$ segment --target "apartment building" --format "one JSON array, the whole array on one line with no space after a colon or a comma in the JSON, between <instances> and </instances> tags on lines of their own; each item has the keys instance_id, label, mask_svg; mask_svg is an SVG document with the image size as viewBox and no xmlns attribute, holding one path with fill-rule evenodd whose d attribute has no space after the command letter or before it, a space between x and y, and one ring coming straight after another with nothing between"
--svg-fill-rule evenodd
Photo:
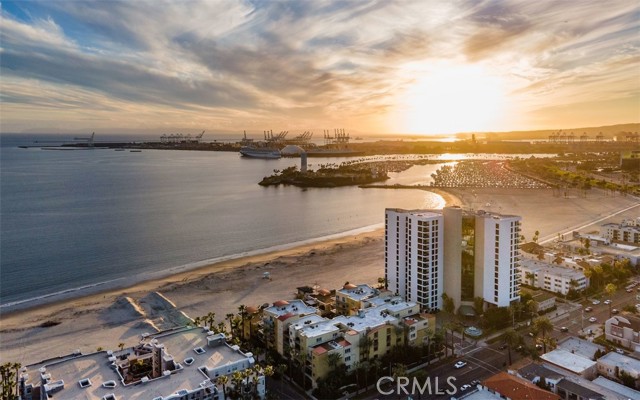
<instances>
[{"instance_id":1,"label":"apartment building","mask_svg":"<svg viewBox=\"0 0 640 400\"><path fill-rule=\"evenodd\" d=\"M415 210L387 209L385 213L385 276L388 289L410 301L415 301L427 310L442 308L442 294L446 293L457 309L463 301L472 302L474 297L482 297L488 305L504 307L519 299L519 287L520 279L516 268L519 260L518 247L520 236L520 217L493 214L481 211L467 212L458 207L447 207L442 210Z\"/></svg>"},{"instance_id":2,"label":"apartment building","mask_svg":"<svg viewBox=\"0 0 640 400\"><path fill-rule=\"evenodd\" d=\"M625 314L614 316L605 321L605 335L606 339L633 351L640 351L640 318L630 314L626 313Z\"/></svg>"},{"instance_id":3,"label":"apartment building","mask_svg":"<svg viewBox=\"0 0 640 400\"><path fill-rule=\"evenodd\" d=\"M336 291L335 304L337 314L346 315L356 315L359 309L364 308L364 302L368 299L378 296L380 291L366 284L355 285L347 282L342 289Z\"/></svg>"},{"instance_id":4,"label":"apartment building","mask_svg":"<svg viewBox=\"0 0 640 400\"><path fill-rule=\"evenodd\" d=\"M598 373L602 376L616 380L620 380L620 374L624 372L629 375L640 384L640 360L623 355L616 352L611 352L597 359L597 365Z\"/></svg>"},{"instance_id":5,"label":"apartment building","mask_svg":"<svg viewBox=\"0 0 640 400\"><path fill-rule=\"evenodd\" d=\"M110 400L160 400L225 400L234 389L230 382L224 390L216 384L216 378L247 370L255 365L255 361L251 353L244 353L236 346L227 345L224 334L214 334L203 328L184 327L148 336L144 336L139 345L118 351L101 351L85 355L78 353L45 361L24 367L19 375L19 392L22 400L35 400L53 398L76 399L80 398ZM259 398L265 398L265 386L264 375L254 372L256 378L238 390Z\"/></svg>"},{"instance_id":6,"label":"apartment building","mask_svg":"<svg viewBox=\"0 0 640 400\"><path fill-rule=\"evenodd\" d=\"M632 245L640 245L640 216L639 218L624 220L620 224L613 223L609 223L601 225L600 230L600 235L616 243L620 243Z\"/></svg>"},{"instance_id":7,"label":"apartment building","mask_svg":"<svg viewBox=\"0 0 640 400\"><path fill-rule=\"evenodd\" d=\"M539 261L528 259L521 259L518 268L522 282L534 287L565 295L572 289L580 291L586 289L589 283L588 280L582 271L569 268L561 267Z\"/></svg>"},{"instance_id":8,"label":"apartment building","mask_svg":"<svg viewBox=\"0 0 640 400\"><path fill-rule=\"evenodd\" d=\"M289 326L295 323L306 316L317 313L317 308L307 305L301 300L297 299L295 300L281 300L274 302L272 306L268 307L263 310L263 329L266 341L268 347L274 347L278 353L286 357L290 356L285 345L289 343Z\"/></svg>"}]
</instances>

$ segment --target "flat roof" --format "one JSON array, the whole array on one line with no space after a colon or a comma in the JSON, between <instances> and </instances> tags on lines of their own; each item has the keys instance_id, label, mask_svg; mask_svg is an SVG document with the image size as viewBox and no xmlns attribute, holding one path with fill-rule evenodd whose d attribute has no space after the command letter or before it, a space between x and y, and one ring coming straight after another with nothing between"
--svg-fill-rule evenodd
<instances>
[{"instance_id":1,"label":"flat roof","mask_svg":"<svg viewBox=\"0 0 640 400\"><path fill-rule=\"evenodd\" d=\"M581 374L586 370L596 365L596 362L577 354L574 354L568 351L561 349L556 349L540 356L540 358L550 363L554 364L577 374Z\"/></svg>"},{"instance_id":2,"label":"flat roof","mask_svg":"<svg viewBox=\"0 0 640 400\"><path fill-rule=\"evenodd\" d=\"M605 355L599 358L598 361L619 367L620 370L623 370L636 376L640 376L640 360L638 360L616 352L610 352Z\"/></svg>"},{"instance_id":3,"label":"flat roof","mask_svg":"<svg viewBox=\"0 0 640 400\"><path fill-rule=\"evenodd\" d=\"M590 359L593 360L595 353L599 350L604 351L605 347L586 340L581 339L576 337L570 336L563 340L557 344L557 348L563 349L572 353L577 354Z\"/></svg>"},{"instance_id":4,"label":"flat roof","mask_svg":"<svg viewBox=\"0 0 640 400\"><path fill-rule=\"evenodd\" d=\"M542 365L534 363L531 363L523 367L518 370L518 373L525 378L530 381L537 377L543 377L551 379L559 379L565 376Z\"/></svg>"},{"instance_id":5,"label":"flat roof","mask_svg":"<svg viewBox=\"0 0 640 400\"><path fill-rule=\"evenodd\" d=\"M248 354L244 354L224 343L209 347L207 341L208 331L202 328L185 328L148 337L140 342L146 344L155 343L164 345L166 355L172 356L175 362L181 364L183 369L174 371L169 375L150 380L146 383L136 382L124 386L120 376L112 366L111 355L106 351L68 357L27 367L28 378L27 382L39 386L40 376L39 368L44 366L47 373L51 375L51 382L64 381L64 388L53 397L73 399L102 399L105 395L114 394L117 400L129 399L134 400L146 400L158 397L167 397L183 389L192 390L205 386L215 386L199 368L203 366L214 368L244 360L253 364L253 358ZM133 352L131 348L112 353L116 357ZM79 381L89 379L92 385L84 388L80 386ZM112 388L106 388L101 385L109 381L115 381L116 385ZM201 346L205 351L199 355L193 350ZM193 358L194 362L188 365L183 361L187 358Z\"/></svg>"},{"instance_id":6,"label":"flat roof","mask_svg":"<svg viewBox=\"0 0 640 400\"><path fill-rule=\"evenodd\" d=\"M604 377L600 376L591 382L605 388L618 394L623 398L628 399L640 399L640 391L635 390L626 386L608 379Z\"/></svg>"},{"instance_id":7,"label":"flat roof","mask_svg":"<svg viewBox=\"0 0 640 400\"><path fill-rule=\"evenodd\" d=\"M344 288L337 291L337 292L350 298L357 301L360 301L373 296L377 295L377 290L366 284L361 284L353 288Z\"/></svg>"},{"instance_id":8,"label":"flat roof","mask_svg":"<svg viewBox=\"0 0 640 400\"><path fill-rule=\"evenodd\" d=\"M318 311L315 307L309 306L301 300L297 299L295 300L291 300L284 302L275 302L280 305L273 305L264 309L263 312L269 313L278 317L288 314L296 314L298 315L303 314L303 315L315 313Z\"/></svg>"},{"instance_id":9,"label":"flat roof","mask_svg":"<svg viewBox=\"0 0 640 400\"><path fill-rule=\"evenodd\" d=\"M528 259L521 259L519 262L519 267L529 270L533 272L539 272L546 273L567 278L576 279L580 279L585 278L584 272L570 268L553 265L545 262Z\"/></svg>"}]
</instances>

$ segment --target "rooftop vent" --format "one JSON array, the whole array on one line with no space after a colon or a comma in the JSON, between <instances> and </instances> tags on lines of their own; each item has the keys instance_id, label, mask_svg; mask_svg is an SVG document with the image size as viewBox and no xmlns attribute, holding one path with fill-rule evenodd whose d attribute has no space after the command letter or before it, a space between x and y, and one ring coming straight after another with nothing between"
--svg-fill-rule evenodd
<instances>
[{"instance_id":1,"label":"rooftop vent","mask_svg":"<svg viewBox=\"0 0 640 400\"><path fill-rule=\"evenodd\" d=\"M91 386L92 384L91 380L87 378L83 379L82 379L78 382L80 387L82 388L86 388Z\"/></svg>"},{"instance_id":2,"label":"rooftop vent","mask_svg":"<svg viewBox=\"0 0 640 400\"><path fill-rule=\"evenodd\" d=\"M107 388L115 388L117 384L116 383L114 380L110 380L103 383L102 382L102 387Z\"/></svg>"},{"instance_id":3,"label":"rooftop vent","mask_svg":"<svg viewBox=\"0 0 640 400\"><path fill-rule=\"evenodd\" d=\"M198 348L194 348L194 352L197 354L203 354L207 351L201 347L196 347Z\"/></svg>"}]
</instances>

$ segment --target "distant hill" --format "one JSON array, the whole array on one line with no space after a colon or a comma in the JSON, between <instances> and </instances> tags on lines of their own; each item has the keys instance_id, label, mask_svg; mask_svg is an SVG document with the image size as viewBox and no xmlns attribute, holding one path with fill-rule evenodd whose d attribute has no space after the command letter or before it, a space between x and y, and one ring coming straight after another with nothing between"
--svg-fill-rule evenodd
<instances>
[{"instance_id":1,"label":"distant hill","mask_svg":"<svg viewBox=\"0 0 640 400\"><path fill-rule=\"evenodd\" d=\"M604 134L605 139L610 139L619 134L627 132L640 132L640 123L630 123L626 124L621 124L597 127L589 127L562 129L562 131L568 134L573 132L577 138L585 133L591 138L593 138L600 133ZM549 130L519 131L499 132L480 132L476 133L476 137L480 138L484 137L490 140L508 140L531 139L548 139L549 135L558 131L561 129L551 129ZM461 139L468 139L471 135L470 131L469 133L462 133L455 135Z\"/></svg>"}]
</instances>

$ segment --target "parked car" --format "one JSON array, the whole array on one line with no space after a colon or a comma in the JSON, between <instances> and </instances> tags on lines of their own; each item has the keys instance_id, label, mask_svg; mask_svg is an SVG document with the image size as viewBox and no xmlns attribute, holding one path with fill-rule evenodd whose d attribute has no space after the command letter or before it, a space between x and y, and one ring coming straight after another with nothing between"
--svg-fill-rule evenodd
<instances>
[{"instance_id":1,"label":"parked car","mask_svg":"<svg viewBox=\"0 0 640 400\"><path fill-rule=\"evenodd\" d=\"M626 289L627 294L628 293L631 293L633 290L630 288Z\"/></svg>"},{"instance_id":2,"label":"parked car","mask_svg":"<svg viewBox=\"0 0 640 400\"><path fill-rule=\"evenodd\" d=\"M560 328L560 331L563 332L568 332L568 328L564 326Z\"/></svg>"},{"instance_id":3,"label":"parked car","mask_svg":"<svg viewBox=\"0 0 640 400\"><path fill-rule=\"evenodd\" d=\"M459 361L455 363L454 366L457 369L462 368L468 364L464 361Z\"/></svg>"},{"instance_id":4,"label":"parked car","mask_svg":"<svg viewBox=\"0 0 640 400\"><path fill-rule=\"evenodd\" d=\"M599 305L600 303L600 301L598 300L593 300L592 303L594 305Z\"/></svg>"},{"instance_id":5,"label":"parked car","mask_svg":"<svg viewBox=\"0 0 640 400\"><path fill-rule=\"evenodd\" d=\"M507 344L501 344L498 348L499 350L503 350L507 348L508 347Z\"/></svg>"},{"instance_id":6,"label":"parked car","mask_svg":"<svg viewBox=\"0 0 640 400\"><path fill-rule=\"evenodd\" d=\"M464 391L470 389L471 387L471 385L467 384L460 386L460 391Z\"/></svg>"},{"instance_id":7,"label":"parked car","mask_svg":"<svg viewBox=\"0 0 640 400\"><path fill-rule=\"evenodd\" d=\"M591 307L587 307L583 310L586 312L590 312L594 309Z\"/></svg>"},{"instance_id":8,"label":"parked car","mask_svg":"<svg viewBox=\"0 0 640 400\"><path fill-rule=\"evenodd\" d=\"M607 305L611 304L611 300L609 299L608 299L604 301L604 304Z\"/></svg>"},{"instance_id":9,"label":"parked car","mask_svg":"<svg viewBox=\"0 0 640 400\"><path fill-rule=\"evenodd\" d=\"M540 350L544 348L543 347L541 344L537 344L535 345L536 349Z\"/></svg>"},{"instance_id":10,"label":"parked car","mask_svg":"<svg viewBox=\"0 0 640 400\"><path fill-rule=\"evenodd\" d=\"M594 317L590 317L592 318L589 318L589 322L594 323L598 320Z\"/></svg>"},{"instance_id":11,"label":"parked car","mask_svg":"<svg viewBox=\"0 0 640 400\"><path fill-rule=\"evenodd\" d=\"M621 349L616 349L616 353L621 354L625 354L625 352Z\"/></svg>"},{"instance_id":12,"label":"parked car","mask_svg":"<svg viewBox=\"0 0 640 400\"><path fill-rule=\"evenodd\" d=\"M615 308L611 310L612 314L618 314L619 312L619 310Z\"/></svg>"}]
</instances>

